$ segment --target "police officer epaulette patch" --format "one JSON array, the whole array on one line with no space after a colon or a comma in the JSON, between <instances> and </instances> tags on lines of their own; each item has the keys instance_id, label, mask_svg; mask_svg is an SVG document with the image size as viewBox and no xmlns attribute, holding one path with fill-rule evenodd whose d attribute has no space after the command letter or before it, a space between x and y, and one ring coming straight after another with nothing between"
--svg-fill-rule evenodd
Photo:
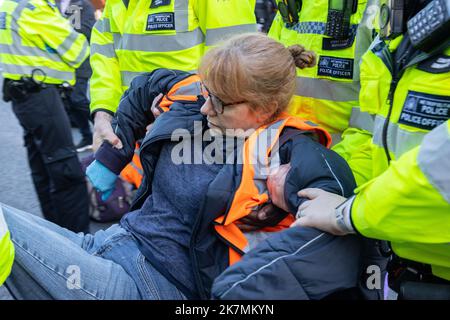
<instances>
[{"instance_id":1,"label":"police officer epaulette patch","mask_svg":"<svg viewBox=\"0 0 450 320\"><path fill-rule=\"evenodd\" d=\"M449 56L442 54L422 62L417 66L417 69L430 73L436 74L445 73L450 71L450 56Z\"/></svg>"},{"instance_id":2,"label":"police officer epaulette patch","mask_svg":"<svg viewBox=\"0 0 450 320\"><path fill-rule=\"evenodd\" d=\"M169 5L171 2L171 0L152 0L150 7L151 8L156 8L162 6Z\"/></svg>"},{"instance_id":3,"label":"police officer epaulette patch","mask_svg":"<svg viewBox=\"0 0 450 320\"><path fill-rule=\"evenodd\" d=\"M408 94L405 100L398 122L399 123L427 130L431 130L448 120L450 117L450 96L437 95L413 91L408 91Z\"/></svg>"}]
</instances>

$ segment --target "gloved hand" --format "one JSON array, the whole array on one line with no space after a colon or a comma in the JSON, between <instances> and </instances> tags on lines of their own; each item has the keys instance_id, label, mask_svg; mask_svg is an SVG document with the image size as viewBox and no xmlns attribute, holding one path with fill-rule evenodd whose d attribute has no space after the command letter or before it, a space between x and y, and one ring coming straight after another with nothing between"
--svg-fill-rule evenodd
<instances>
[{"instance_id":1,"label":"gloved hand","mask_svg":"<svg viewBox=\"0 0 450 320\"><path fill-rule=\"evenodd\" d=\"M118 176L111 171L100 162L95 160L86 168L86 175L96 190L102 193L101 200L106 201L113 191L115 187L115 183Z\"/></svg>"},{"instance_id":2,"label":"gloved hand","mask_svg":"<svg viewBox=\"0 0 450 320\"><path fill-rule=\"evenodd\" d=\"M297 220L290 227L300 226L309 227L313 227L331 234L340 236L348 233L345 229L344 231L337 222L335 208L344 202L347 198L316 188L307 188L298 192L298 196L308 198L311 200L304 201L299 207L296 216Z\"/></svg>"}]
</instances>

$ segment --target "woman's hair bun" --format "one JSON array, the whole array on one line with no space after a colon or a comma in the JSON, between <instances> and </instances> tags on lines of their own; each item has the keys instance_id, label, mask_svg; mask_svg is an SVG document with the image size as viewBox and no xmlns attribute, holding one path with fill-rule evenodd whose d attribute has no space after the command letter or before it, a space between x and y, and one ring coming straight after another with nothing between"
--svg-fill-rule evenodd
<instances>
[{"instance_id":1,"label":"woman's hair bun","mask_svg":"<svg viewBox=\"0 0 450 320\"><path fill-rule=\"evenodd\" d=\"M314 52L312 51L305 50L304 46L298 45L293 45L289 47L288 48L294 60L296 66L301 69L312 67L316 65L316 56Z\"/></svg>"}]
</instances>

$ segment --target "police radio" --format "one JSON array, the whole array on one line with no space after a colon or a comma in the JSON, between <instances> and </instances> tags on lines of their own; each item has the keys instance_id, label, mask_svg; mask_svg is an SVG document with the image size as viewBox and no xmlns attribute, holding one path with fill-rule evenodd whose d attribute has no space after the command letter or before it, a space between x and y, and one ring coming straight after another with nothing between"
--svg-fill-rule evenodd
<instances>
[{"instance_id":1,"label":"police radio","mask_svg":"<svg viewBox=\"0 0 450 320\"><path fill-rule=\"evenodd\" d=\"M450 0L433 0L407 22L407 28L411 43L416 48L424 51L428 51L433 48L441 44L450 38Z\"/></svg>"},{"instance_id":2,"label":"police radio","mask_svg":"<svg viewBox=\"0 0 450 320\"><path fill-rule=\"evenodd\" d=\"M326 28L326 35L331 37L335 39L344 39L348 38L349 34L350 24L350 19L352 14L356 13L357 9L358 1L356 0L329 0L328 5L328 12Z\"/></svg>"}]
</instances>

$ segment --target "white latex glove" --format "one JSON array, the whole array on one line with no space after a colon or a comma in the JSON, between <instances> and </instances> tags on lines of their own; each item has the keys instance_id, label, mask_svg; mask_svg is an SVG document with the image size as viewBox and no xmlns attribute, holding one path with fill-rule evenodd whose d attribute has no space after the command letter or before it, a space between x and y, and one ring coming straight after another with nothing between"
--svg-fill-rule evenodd
<instances>
[{"instance_id":1,"label":"white latex glove","mask_svg":"<svg viewBox=\"0 0 450 320\"><path fill-rule=\"evenodd\" d=\"M344 202L347 198L316 188L307 188L298 192L298 196L311 199L302 203L299 207L297 213L297 220L290 226L293 227L297 226L312 227L336 235L342 235L349 234L337 225L335 208Z\"/></svg>"}]
</instances>

